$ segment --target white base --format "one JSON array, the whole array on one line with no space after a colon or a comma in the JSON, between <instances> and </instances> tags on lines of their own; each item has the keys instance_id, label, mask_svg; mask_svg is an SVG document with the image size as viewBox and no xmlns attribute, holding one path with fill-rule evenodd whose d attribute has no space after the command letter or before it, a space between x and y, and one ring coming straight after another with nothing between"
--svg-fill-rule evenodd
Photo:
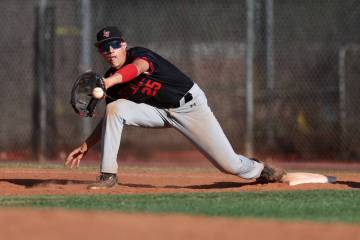
<instances>
[{"instance_id":1,"label":"white base","mask_svg":"<svg viewBox=\"0 0 360 240\"><path fill-rule=\"evenodd\" d=\"M336 177L332 176L327 176L319 174L309 173L299 172L295 172L293 173L288 173L283 177L282 182L289 183L290 186L309 183L335 183L336 181Z\"/></svg>"}]
</instances>

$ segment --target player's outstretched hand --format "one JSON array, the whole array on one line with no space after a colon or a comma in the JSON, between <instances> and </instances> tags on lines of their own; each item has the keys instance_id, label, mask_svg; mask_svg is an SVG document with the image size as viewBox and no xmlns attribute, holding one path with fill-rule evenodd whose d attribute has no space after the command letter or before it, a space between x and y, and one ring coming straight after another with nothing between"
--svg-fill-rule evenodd
<instances>
[{"instance_id":1,"label":"player's outstretched hand","mask_svg":"<svg viewBox=\"0 0 360 240\"><path fill-rule=\"evenodd\" d=\"M79 167L81 159L85 156L88 150L87 144L85 143L83 143L83 144L75 149L70 153L66 159L65 165L68 167L73 168L74 166Z\"/></svg>"}]
</instances>

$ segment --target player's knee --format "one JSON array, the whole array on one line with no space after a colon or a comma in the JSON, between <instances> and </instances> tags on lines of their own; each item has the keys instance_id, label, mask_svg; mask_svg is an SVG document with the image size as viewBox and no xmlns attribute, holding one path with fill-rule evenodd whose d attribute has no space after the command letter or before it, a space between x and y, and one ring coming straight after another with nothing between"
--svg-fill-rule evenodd
<instances>
[{"instance_id":1,"label":"player's knee","mask_svg":"<svg viewBox=\"0 0 360 240\"><path fill-rule=\"evenodd\" d=\"M122 118L126 118L124 117L130 114L127 112L131 111L131 107L129 105L129 101L124 99L121 99L117 100L106 105L106 115L109 116L116 116Z\"/></svg>"}]
</instances>

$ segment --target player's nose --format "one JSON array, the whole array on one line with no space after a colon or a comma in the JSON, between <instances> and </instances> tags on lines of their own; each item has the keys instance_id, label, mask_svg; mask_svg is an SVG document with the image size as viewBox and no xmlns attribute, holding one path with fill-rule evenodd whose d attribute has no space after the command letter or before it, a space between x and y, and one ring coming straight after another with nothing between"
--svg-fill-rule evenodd
<instances>
[{"instance_id":1,"label":"player's nose","mask_svg":"<svg viewBox=\"0 0 360 240\"><path fill-rule=\"evenodd\" d=\"M109 47L109 53L112 53L116 50L110 46Z\"/></svg>"}]
</instances>

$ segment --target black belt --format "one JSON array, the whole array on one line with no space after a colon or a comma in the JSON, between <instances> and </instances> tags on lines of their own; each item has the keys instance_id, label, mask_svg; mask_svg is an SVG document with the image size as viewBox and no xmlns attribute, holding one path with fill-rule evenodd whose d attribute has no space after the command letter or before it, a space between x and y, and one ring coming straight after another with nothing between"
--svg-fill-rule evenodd
<instances>
[{"instance_id":1,"label":"black belt","mask_svg":"<svg viewBox=\"0 0 360 240\"><path fill-rule=\"evenodd\" d=\"M173 108L177 108L187 103L193 99L193 97L191 93L189 92L187 92L181 100L180 98L180 101L176 104L174 104Z\"/></svg>"}]
</instances>

